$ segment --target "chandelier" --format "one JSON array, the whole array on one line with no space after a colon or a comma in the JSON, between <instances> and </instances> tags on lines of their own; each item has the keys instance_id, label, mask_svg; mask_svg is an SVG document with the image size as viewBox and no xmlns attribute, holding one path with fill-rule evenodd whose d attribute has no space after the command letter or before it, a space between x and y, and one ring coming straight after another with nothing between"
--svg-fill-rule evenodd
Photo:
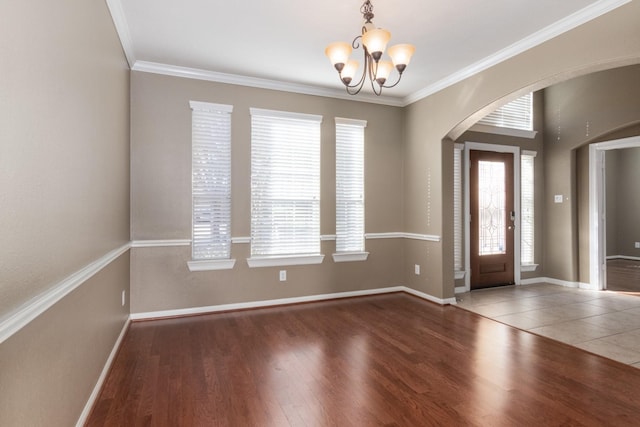
<instances>
[{"instance_id":1,"label":"chandelier","mask_svg":"<svg viewBox=\"0 0 640 427\"><path fill-rule=\"evenodd\" d=\"M335 42L326 47L325 52L339 74L341 80L349 94L356 95L361 91L368 77L374 93L379 96L384 88L392 88L398 84L415 50L415 46L408 44L400 44L392 46L387 50L392 61L381 59L391 35L389 31L375 27L372 21L374 17L373 6L370 1L366 0L360 10L365 21L362 27L361 34L354 39L351 44L344 42ZM362 47L364 56L364 69L358 81L354 83L359 66L358 61L349 59L352 50ZM392 84L386 84L394 66L398 74L397 80Z\"/></svg>"}]
</instances>

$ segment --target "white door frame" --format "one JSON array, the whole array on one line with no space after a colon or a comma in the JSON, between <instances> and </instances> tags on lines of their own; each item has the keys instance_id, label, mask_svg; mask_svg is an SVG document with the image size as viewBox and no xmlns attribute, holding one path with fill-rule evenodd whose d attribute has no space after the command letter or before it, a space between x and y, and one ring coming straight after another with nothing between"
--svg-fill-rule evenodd
<instances>
[{"instance_id":1,"label":"white door frame","mask_svg":"<svg viewBox=\"0 0 640 427\"><path fill-rule=\"evenodd\" d=\"M512 153L514 157L513 181L514 189L514 209L516 213L514 240L514 281L516 285L520 285L521 281L520 262L521 242L520 223L521 211L521 187L520 183L521 177L520 171L521 165L520 150L520 146L512 146L472 142L465 142L464 146L464 163L465 170L464 177L464 239L465 261L465 290L470 292L470 278L471 274L470 257L470 182L469 172L470 168L469 150L501 152L502 153Z\"/></svg>"},{"instance_id":2,"label":"white door frame","mask_svg":"<svg viewBox=\"0 0 640 427\"><path fill-rule=\"evenodd\" d=\"M590 233L589 237L590 285L600 290L606 289L606 203L605 186L605 152L609 150L640 147L640 136L590 144L589 149L589 223Z\"/></svg>"}]
</instances>

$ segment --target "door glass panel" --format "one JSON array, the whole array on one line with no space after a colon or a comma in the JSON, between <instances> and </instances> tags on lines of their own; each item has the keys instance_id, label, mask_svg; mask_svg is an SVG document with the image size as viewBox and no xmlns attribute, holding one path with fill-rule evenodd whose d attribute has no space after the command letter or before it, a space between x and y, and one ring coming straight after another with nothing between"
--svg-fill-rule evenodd
<instances>
[{"instance_id":1,"label":"door glass panel","mask_svg":"<svg viewBox=\"0 0 640 427\"><path fill-rule=\"evenodd\" d=\"M478 193L479 205L479 256L486 255L504 254L506 250L505 222L506 220L505 197L505 165L503 162L487 161L478 161L479 183Z\"/></svg>"}]
</instances>

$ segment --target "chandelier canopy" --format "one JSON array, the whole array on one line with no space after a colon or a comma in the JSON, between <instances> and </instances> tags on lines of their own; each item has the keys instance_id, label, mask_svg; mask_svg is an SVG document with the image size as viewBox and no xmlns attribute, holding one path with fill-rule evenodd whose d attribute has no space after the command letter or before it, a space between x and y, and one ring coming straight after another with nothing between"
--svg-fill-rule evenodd
<instances>
[{"instance_id":1,"label":"chandelier canopy","mask_svg":"<svg viewBox=\"0 0 640 427\"><path fill-rule=\"evenodd\" d=\"M365 20L361 30L361 34L354 38L351 44L344 42L338 42L332 43L326 47L325 52L339 74L341 80L349 94L356 95L361 91L368 77L374 93L379 96L384 88L390 88L395 86L400 82L402 75L415 51L415 46L408 44L398 44L390 47L388 51L391 61L381 59L391 36L390 32L384 29L375 27L372 21L374 16L373 6L369 0L365 0L360 10ZM359 61L349 59L352 50L362 47L364 56L364 68L358 80L354 83L359 66ZM398 74L397 80L392 84L386 84L394 67Z\"/></svg>"}]
</instances>

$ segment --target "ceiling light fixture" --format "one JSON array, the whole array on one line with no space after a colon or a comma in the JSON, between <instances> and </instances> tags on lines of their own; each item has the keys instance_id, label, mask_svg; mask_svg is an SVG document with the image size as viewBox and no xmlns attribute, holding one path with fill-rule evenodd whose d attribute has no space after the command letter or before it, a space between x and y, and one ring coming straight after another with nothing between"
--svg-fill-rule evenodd
<instances>
[{"instance_id":1,"label":"ceiling light fixture","mask_svg":"<svg viewBox=\"0 0 640 427\"><path fill-rule=\"evenodd\" d=\"M368 76L374 93L379 96L384 88L390 88L395 86L400 82L402 75L415 51L415 46L408 44L399 44L390 47L388 51L391 61L381 59L391 35L389 31L375 27L371 20L374 18L373 7L370 1L366 0L360 10L365 21L362 27L362 34L356 37L351 44L344 42L336 42L327 46L325 53L338 72L341 80L349 94L354 95L358 94L362 89ZM358 61L348 59L353 49L357 49L362 46L364 54L364 69L360 78L356 83L352 84L356 75L359 65ZM397 81L390 85L385 85L395 65L398 75Z\"/></svg>"}]
</instances>

